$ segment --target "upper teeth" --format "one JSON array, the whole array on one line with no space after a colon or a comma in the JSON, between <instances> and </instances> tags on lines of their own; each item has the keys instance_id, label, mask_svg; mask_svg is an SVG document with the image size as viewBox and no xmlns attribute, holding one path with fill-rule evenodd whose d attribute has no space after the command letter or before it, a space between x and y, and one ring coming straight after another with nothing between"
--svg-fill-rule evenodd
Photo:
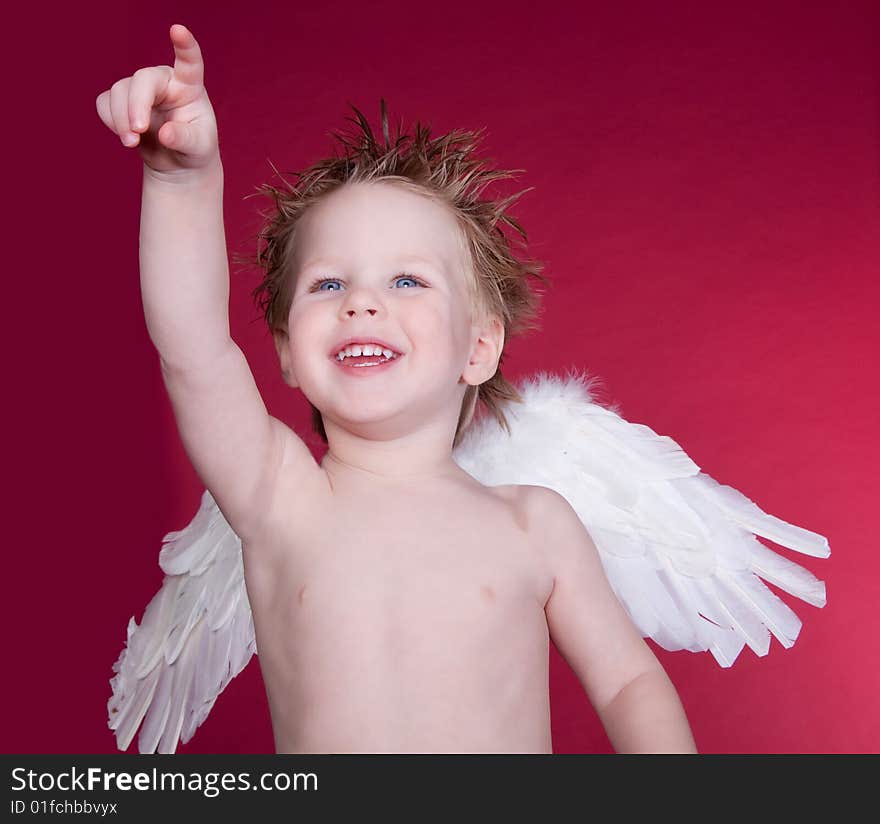
<instances>
[{"instance_id":1,"label":"upper teeth","mask_svg":"<svg viewBox=\"0 0 880 824\"><path fill-rule=\"evenodd\" d=\"M387 359L391 359L398 356L389 349L383 349L378 346L370 344L362 345L355 344L346 347L337 353L336 358L343 361L345 357L352 356L359 356L363 355L368 356L381 354Z\"/></svg>"}]
</instances>

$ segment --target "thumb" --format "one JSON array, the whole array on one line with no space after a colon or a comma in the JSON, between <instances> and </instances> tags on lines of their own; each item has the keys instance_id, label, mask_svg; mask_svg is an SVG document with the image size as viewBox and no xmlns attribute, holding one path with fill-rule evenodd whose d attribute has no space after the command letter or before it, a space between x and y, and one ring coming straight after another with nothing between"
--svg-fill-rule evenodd
<instances>
[{"instance_id":1,"label":"thumb","mask_svg":"<svg viewBox=\"0 0 880 824\"><path fill-rule=\"evenodd\" d=\"M159 130L157 136L161 144L167 148L186 154L193 154L197 148L197 139L195 131L188 123L166 121Z\"/></svg>"}]
</instances>

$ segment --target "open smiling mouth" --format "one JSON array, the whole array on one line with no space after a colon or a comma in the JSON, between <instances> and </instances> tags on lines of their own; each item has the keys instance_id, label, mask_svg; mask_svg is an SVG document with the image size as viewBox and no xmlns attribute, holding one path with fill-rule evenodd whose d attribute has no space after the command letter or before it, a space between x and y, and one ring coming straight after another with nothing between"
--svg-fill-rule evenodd
<instances>
[{"instance_id":1,"label":"open smiling mouth","mask_svg":"<svg viewBox=\"0 0 880 824\"><path fill-rule=\"evenodd\" d=\"M397 355L389 360L382 355L361 355L359 356L347 356L342 360L334 358L337 365L342 369L350 373L363 374L373 374L384 371L390 368L404 356Z\"/></svg>"}]
</instances>

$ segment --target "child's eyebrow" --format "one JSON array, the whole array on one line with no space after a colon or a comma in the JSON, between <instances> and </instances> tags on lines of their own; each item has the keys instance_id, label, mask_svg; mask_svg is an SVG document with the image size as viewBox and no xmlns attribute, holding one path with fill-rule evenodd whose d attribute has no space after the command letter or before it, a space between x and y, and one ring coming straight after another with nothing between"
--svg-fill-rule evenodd
<instances>
[{"instance_id":1,"label":"child's eyebrow","mask_svg":"<svg viewBox=\"0 0 880 824\"><path fill-rule=\"evenodd\" d=\"M444 271L444 267L439 261L416 254L405 254L397 256L393 259L394 265L404 265L414 263L429 266L441 272ZM330 256L328 257L316 258L308 262L301 267L301 271L319 267L339 265L345 263L339 258Z\"/></svg>"}]
</instances>

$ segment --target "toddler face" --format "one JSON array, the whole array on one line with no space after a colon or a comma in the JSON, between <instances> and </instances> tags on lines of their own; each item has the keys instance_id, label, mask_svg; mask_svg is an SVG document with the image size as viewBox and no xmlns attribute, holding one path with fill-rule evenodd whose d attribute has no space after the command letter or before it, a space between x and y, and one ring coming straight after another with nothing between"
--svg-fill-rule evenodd
<instances>
[{"instance_id":1,"label":"toddler face","mask_svg":"<svg viewBox=\"0 0 880 824\"><path fill-rule=\"evenodd\" d=\"M388 182L348 184L309 209L296 227L294 264L295 287L288 319L289 338L278 345L283 368L289 369L291 385L299 386L308 399L323 412L324 418L359 425L373 437L395 437L433 420L456 420L467 384L463 378L478 331L473 325L466 275L467 254L454 217L440 204ZM384 367L341 365L336 356L342 344L350 339L366 342L377 338L400 355Z\"/></svg>"}]
</instances>

